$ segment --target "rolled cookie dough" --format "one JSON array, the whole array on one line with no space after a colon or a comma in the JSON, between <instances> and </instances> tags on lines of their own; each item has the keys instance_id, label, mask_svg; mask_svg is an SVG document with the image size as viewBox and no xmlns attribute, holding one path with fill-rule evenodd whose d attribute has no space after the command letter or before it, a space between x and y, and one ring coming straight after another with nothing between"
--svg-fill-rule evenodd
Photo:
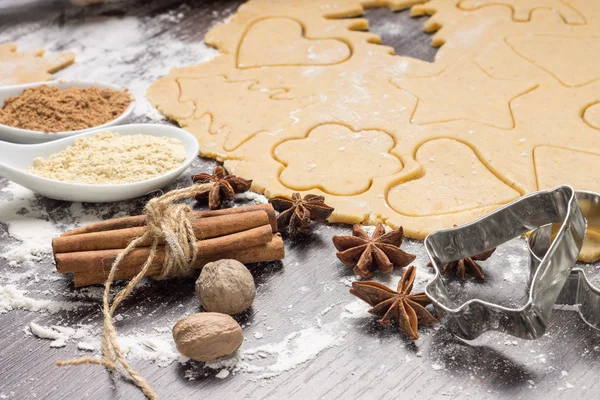
<instances>
[{"instance_id":1,"label":"rolled cookie dough","mask_svg":"<svg viewBox=\"0 0 600 400\"><path fill-rule=\"evenodd\" d=\"M580 189L599 190L598 183L582 165L600 164L600 47L600 3L596 0L549 1L511 0L433 0L423 4L417 0L302 0L292 1L250 0L227 22L212 29L204 39L221 54L205 64L175 69L149 87L148 98L160 111L194 134L200 142L202 154L222 160L231 173L253 179L253 188L271 197L299 190L325 195L328 203L336 208L329 221L370 223L383 222L393 227L403 226L408 237L423 238L432 231L466 223L521 195L566 182ZM393 49L380 44L380 37L369 32L367 21L358 17L368 7L385 6L398 10L412 5L412 15L430 15L423 29L434 33L432 43L440 48L433 63L394 54Z\"/></svg>"}]
</instances>

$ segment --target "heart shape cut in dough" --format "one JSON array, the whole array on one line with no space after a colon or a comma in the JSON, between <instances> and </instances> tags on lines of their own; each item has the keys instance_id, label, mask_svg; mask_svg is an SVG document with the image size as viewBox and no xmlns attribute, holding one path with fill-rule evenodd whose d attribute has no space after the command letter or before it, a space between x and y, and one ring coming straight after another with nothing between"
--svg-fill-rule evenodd
<instances>
[{"instance_id":1,"label":"heart shape cut in dough","mask_svg":"<svg viewBox=\"0 0 600 400\"><path fill-rule=\"evenodd\" d=\"M416 160L423 166L425 173L419 178L405 182L391 188L388 194L388 204L399 213L411 216L424 216L448 214L485 207L505 204L519 197L520 193L510 187L491 172L469 146L457 140L446 138L430 140L420 146L416 153Z\"/></svg>"},{"instance_id":2,"label":"heart shape cut in dough","mask_svg":"<svg viewBox=\"0 0 600 400\"><path fill-rule=\"evenodd\" d=\"M349 58L352 53L350 47L342 41L337 39L314 39L304 37L304 27L296 20L282 17L268 18L260 20L251 25L243 38L238 52L237 63L238 68L251 68L265 66L291 66L314 65L329 65L341 62Z\"/></svg>"}]
</instances>

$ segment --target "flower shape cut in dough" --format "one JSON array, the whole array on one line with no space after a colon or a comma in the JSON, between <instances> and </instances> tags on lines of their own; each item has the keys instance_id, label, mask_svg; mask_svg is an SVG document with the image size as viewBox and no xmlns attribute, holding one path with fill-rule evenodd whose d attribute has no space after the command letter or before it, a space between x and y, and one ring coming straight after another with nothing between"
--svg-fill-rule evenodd
<instances>
[{"instance_id":1,"label":"flower shape cut in dough","mask_svg":"<svg viewBox=\"0 0 600 400\"><path fill-rule=\"evenodd\" d=\"M393 138L385 132L377 130L363 130L356 132L343 125L335 124L324 124L312 129L306 138L289 140L279 145L275 150L275 155L285 166L280 176L281 183L294 190L308 190L318 188L329 194L342 195L350 195L362 193L368 190L374 178L393 174L401 170L402 164L398 158L390 153L395 144Z\"/></svg>"}]
</instances>

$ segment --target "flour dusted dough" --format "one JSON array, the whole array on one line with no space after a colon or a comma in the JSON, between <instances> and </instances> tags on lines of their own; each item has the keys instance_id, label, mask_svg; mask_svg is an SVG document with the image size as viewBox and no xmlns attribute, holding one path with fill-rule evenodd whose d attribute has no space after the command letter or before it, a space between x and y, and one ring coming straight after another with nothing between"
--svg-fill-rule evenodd
<instances>
[{"instance_id":1,"label":"flour dusted dough","mask_svg":"<svg viewBox=\"0 0 600 400\"><path fill-rule=\"evenodd\" d=\"M336 209L329 221L374 223L380 220L394 227L402 225L409 237L420 238L435 230L470 221L526 193L564 183L583 189L600 191L597 174L600 157L600 3L596 0L445 0L417 1L300 0L290 1L250 0L225 24L217 26L204 39L221 53L208 63L173 70L150 87L148 97L162 113L174 119L198 138L202 153L224 161L229 172L255 180L252 187L270 197L299 190L326 195L327 202ZM432 44L441 47L433 64L396 54L368 30L368 21L356 17L364 12L363 6L401 9L412 5L412 15L430 15L423 29L434 32Z\"/></svg>"},{"instance_id":2,"label":"flour dusted dough","mask_svg":"<svg viewBox=\"0 0 600 400\"><path fill-rule=\"evenodd\" d=\"M44 55L44 50L42 49L26 52L18 52L16 43L5 43L0 45L0 86L5 86L22 84L35 82L46 81L52 78L51 74L66 67L74 62L75 57L74 53L63 53L52 55Z\"/></svg>"}]
</instances>

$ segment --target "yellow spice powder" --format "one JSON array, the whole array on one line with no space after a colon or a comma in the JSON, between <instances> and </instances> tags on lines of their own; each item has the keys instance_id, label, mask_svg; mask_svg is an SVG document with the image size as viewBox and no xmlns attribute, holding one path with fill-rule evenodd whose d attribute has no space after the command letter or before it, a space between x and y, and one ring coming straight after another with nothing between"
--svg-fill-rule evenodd
<instances>
[{"instance_id":1,"label":"yellow spice powder","mask_svg":"<svg viewBox=\"0 0 600 400\"><path fill-rule=\"evenodd\" d=\"M35 159L33 166L27 170L32 173L47 178L67 182L87 184L122 184L146 180L163 174L179 166L186 158L186 152L181 141L173 138L144 135L135 135L121 136L115 133L105 132L93 136L77 139L74 144L46 159L40 158Z\"/></svg>"}]
</instances>

